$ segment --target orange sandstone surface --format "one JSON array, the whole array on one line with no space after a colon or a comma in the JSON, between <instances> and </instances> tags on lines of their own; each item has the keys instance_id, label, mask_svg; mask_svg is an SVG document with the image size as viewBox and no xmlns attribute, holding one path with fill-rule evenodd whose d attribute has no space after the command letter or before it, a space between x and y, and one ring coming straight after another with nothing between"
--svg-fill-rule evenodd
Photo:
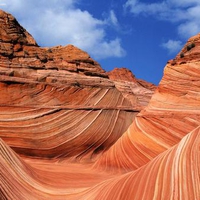
<instances>
[{"instance_id":1,"label":"orange sandstone surface","mask_svg":"<svg viewBox=\"0 0 200 200\"><path fill-rule=\"evenodd\" d=\"M40 47L29 33L22 27L12 15L0 10L0 155L0 200L44 200L49 199L56 200L75 199L120 200L162 200L183 200L200 199L200 58L200 34L190 38L176 58L168 62L164 70L164 75L158 87L136 78L129 70L122 68L107 72L85 52L72 45L52 47Z\"/></svg>"}]
</instances>

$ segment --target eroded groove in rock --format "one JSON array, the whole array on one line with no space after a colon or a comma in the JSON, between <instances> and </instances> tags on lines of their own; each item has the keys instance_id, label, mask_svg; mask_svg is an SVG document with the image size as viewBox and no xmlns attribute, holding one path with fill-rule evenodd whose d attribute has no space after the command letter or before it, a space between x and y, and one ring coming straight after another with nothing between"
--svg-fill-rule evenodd
<instances>
[{"instance_id":1,"label":"eroded groove in rock","mask_svg":"<svg viewBox=\"0 0 200 200\"><path fill-rule=\"evenodd\" d=\"M29 155L54 157L61 156L74 156L83 152L90 151L94 153L102 151L106 149L116 141L126 129L127 125L131 123L133 115L131 112L116 110L76 110L46 110L36 109L33 114L31 109L30 113L29 111L21 113L21 112L13 114L12 112L0 115L0 128L1 138L5 141L18 152ZM123 124L123 118L130 119ZM12 115L11 120L9 118ZM7 120L5 116L8 116Z\"/></svg>"},{"instance_id":2,"label":"eroded groove in rock","mask_svg":"<svg viewBox=\"0 0 200 200\"><path fill-rule=\"evenodd\" d=\"M0 129L1 137L12 147L18 152L38 156L46 156L51 157L64 156L73 156L81 154L81 152L100 152L106 149L118 139L132 121L138 110L136 112L131 108L131 104L115 89L85 89L69 87L60 89L52 87L42 87L39 85L33 88L29 86L22 86L21 90L19 85L15 85L10 88L5 86L4 98L1 101L2 104L7 106L1 108L0 115ZM81 141L85 141L82 145L82 147L78 145ZM121 120L127 118L125 123ZM10 98L10 103L5 101ZM89 95L89 99L87 95L83 95L84 93ZM76 151L73 148L77 146ZM125 111L130 109L131 112ZM12 102L12 106L8 107Z\"/></svg>"},{"instance_id":3,"label":"eroded groove in rock","mask_svg":"<svg viewBox=\"0 0 200 200\"><path fill-rule=\"evenodd\" d=\"M114 177L112 175L106 174L92 170L90 166L84 165L78 165L66 163L51 161L40 160L30 159L25 161L21 158L0 139L0 171L1 175L0 180L0 184L1 188L0 193L0 198L12 200L17 199L39 199L43 200L50 199L54 200L59 199L68 199L73 193L73 199L77 199L76 195L80 192L85 190L90 187L108 178ZM88 181L84 181L86 179Z\"/></svg>"},{"instance_id":4,"label":"eroded groove in rock","mask_svg":"<svg viewBox=\"0 0 200 200\"><path fill-rule=\"evenodd\" d=\"M80 199L107 199L111 200L118 199L132 199L137 200L144 199L148 200L155 199L183 199L187 200L194 199L198 199L200 195L200 181L199 177L200 165L199 167L200 157L199 147L200 141L200 127L198 127L184 137L182 139L178 144L162 153L153 159L147 164L137 170L99 184L88 191L80 195Z\"/></svg>"},{"instance_id":5,"label":"eroded groove in rock","mask_svg":"<svg viewBox=\"0 0 200 200\"><path fill-rule=\"evenodd\" d=\"M187 200L194 199L198 199L200 194L199 163L200 126L185 136L178 144L159 155L153 159L147 164L135 171L127 173L127 174L111 178L110 180L101 182L99 178L100 183L88 189L83 187L77 188L72 191L68 188L63 189L62 186L58 191L58 185L55 191L55 186L46 184L44 179L43 183L40 178L36 176L39 171L37 173L38 168L30 168L27 164L20 161L20 160L5 143L1 140L0 144L1 150L0 154L1 166L0 170L3 175L1 181L3 194L7 199L25 198L29 197L32 199L47 199L45 198L54 199L66 198L71 199L117 199L115 198L124 199L139 199L143 198L148 200L153 199L182 199L183 197ZM11 176L6 176L8 174Z\"/></svg>"}]
</instances>

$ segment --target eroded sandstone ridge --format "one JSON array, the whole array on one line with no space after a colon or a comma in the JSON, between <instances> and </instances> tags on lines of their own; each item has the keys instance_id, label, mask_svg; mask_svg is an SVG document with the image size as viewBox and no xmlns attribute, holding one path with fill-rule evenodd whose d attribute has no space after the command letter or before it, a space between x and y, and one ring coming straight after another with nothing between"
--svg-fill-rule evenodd
<instances>
[{"instance_id":1,"label":"eroded sandstone ridge","mask_svg":"<svg viewBox=\"0 0 200 200\"><path fill-rule=\"evenodd\" d=\"M48 48L39 47L30 34L20 26L14 17L0 10L0 95L0 199L30 199L42 200L51 199L83 199L114 200L118 199L151 200L169 199L180 200L200 199L200 153L199 149L200 145L200 35L195 36L190 39L175 59L168 62L165 68L163 77L157 89L153 85L135 78L128 69L115 69L111 72L107 73L85 52L71 45Z\"/></svg>"}]
</instances>

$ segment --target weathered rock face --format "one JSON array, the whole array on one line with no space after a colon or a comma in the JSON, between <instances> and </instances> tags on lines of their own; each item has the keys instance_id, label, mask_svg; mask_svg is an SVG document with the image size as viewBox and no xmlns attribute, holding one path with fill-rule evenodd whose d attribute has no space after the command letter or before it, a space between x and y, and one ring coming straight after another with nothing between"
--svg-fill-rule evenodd
<instances>
[{"instance_id":1,"label":"weathered rock face","mask_svg":"<svg viewBox=\"0 0 200 200\"><path fill-rule=\"evenodd\" d=\"M200 167L199 163L200 153L199 149L200 141L200 35L191 38L174 60L169 61L164 71L164 75L157 89L151 84L137 79L126 69L116 69L107 73L86 53L71 45L64 47L42 48L38 46L34 40L17 22L10 14L0 11L0 43L1 47L0 54L0 172L0 199L39 199L43 200L50 199L106 199L110 200L123 199L147 200L174 199L186 200L199 199L200 193L200 182L199 177Z\"/></svg>"},{"instance_id":2,"label":"weathered rock face","mask_svg":"<svg viewBox=\"0 0 200 200\"><path fill-rule=\"evenodd\" d=\"M148 104L149 100L151 99L152 95L156 88L156 86L152 84L142 80L136 79L134 75L131 72L131 71L125 68L115 68L115 69L108 73L109 78L113 81L116 87L122 94L122 95L132 103L132 105L138 105L138 107L141 106L141 108Z\"/></svg>"},{"instance_id":3,"label":"weathered rock face","mask_svg":"<svg viewBox=\"0 0 200 200\"><path fill-rule=\"evenodd\" d=\"M11 147L18 153L30 156L49 158L65 157L66 158L90 161L107 149L121 136L132 122L137 113L146 105L153 93L154 88L147 88L142 86L136 85L131 86L132 88L146 91L140 93L132 91L129 92L129 96L124 95L123 87L125 90L128 85L132 84L132 80L121 83L121 89L116 89L118 88L113 80L109 78L107 74L96 61L95 61L85 52L72 45L44 48L39 47L30 34L23 28L19 24L13 16L0 10L0 43L1 47L0 54L0 89L1 93L0 104L1 108L0 113L0 137ZM129 97L137 100L130 102Z\"/></svg>"}]
</instances>

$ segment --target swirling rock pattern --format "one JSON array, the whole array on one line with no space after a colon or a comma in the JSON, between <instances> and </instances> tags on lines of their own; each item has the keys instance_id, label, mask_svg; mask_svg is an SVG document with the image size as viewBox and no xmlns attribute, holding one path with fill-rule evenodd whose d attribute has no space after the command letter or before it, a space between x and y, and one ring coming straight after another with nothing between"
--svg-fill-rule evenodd
<instances>
[{"instance_id":1,"label":"swirling rock pattern","mask_svg":"<svg viewBox=\"0 0 200 200\"><path fill-rule=\"evenodd\" d=\"M107 74L96 61L95 61L85 52L71 45L48 48L43 48L39 47L33 38L24 28L20 26L15 18L7 13L0 11L1 22L0 31L0 43L1 47L0 58L0 84L1 96L0 103L1 107L0 114L0 137L13 149L18 153L23 155L47 158L69 158L73 160L82 160L89 161L95 159L96 156L109 148L125 131L132 122L137 113L147 104L151 97L156 87L150 88L137 84L131 87L143 91L139 94L130 89L129 95L136 100L132 103L123 92L115 86L115 82L109 78ZM122 85L131 85L132 80L122 82ZM141 101L142 94L145 100L145 103Z\"/></svg>"},{"instance_id":2,"label":"swirling rock pattern","mask_svg":"<svg viewBox=\"0 0 200 200\"><path fill-rule=\"evenodd\" d=\"M37 200L92 199L153 200L167 199L174 200L188 200L200 198L200 150L200 35L196 35L189 40L175 59L168 62L165 68L163 77L158 87L141 80L136 79L128 69L116 69L107 73L85 52L71 45L64 47L41 48L24 28L20 26L14 17L4 11L0 11L0 134L0 200Z\"/></svg>"},{"instance_id":3,"label":"swirling rock pattern","mask_svg":"<svg viewBox=\"0 0 200 200\"><path fill-rule=\"evenodd\" d=\"M193 48L187 51L184 58L180 57L181 52L174 60L169 61L165 68L163 77L155 93L152 97L147 107L138 114L133 122L125 133L95 164L96 168L101 167L105 169L116 168L123 171L135 170L147 163L159 154L176 144L187 134L200 125L200 55L200 34L190 39L182 50L183 51L192 43L196 44Z\"/></svg>"}]
</instances>

